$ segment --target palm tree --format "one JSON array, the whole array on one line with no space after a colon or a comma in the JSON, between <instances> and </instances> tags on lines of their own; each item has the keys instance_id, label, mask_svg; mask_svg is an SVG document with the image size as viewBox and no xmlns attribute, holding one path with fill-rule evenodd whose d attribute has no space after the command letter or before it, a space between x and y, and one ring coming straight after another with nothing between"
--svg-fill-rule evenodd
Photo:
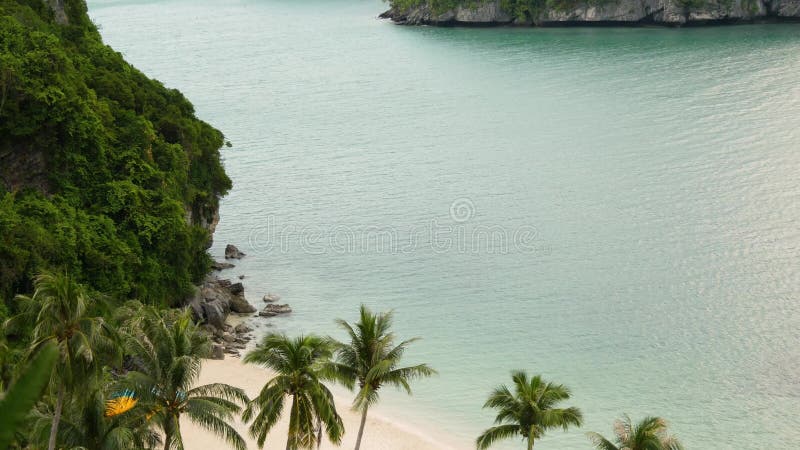
<instances>
[{"instance_id":1,"label":"palm tree","mask_svg":"<svg viewBox=\"0 0 800 450\"><path fill-rule=\"evenodd\" d=\"M533 449L535 439L540 439L548 429L560 427L566 431L569 426L580 426L582 422L582 414L576 407L554 408L557 404L570 398L570 392L567 387L544 381L539 374L529 379L525 371L513 371L512 376L515 390L513 394L506 385L501 385L493 391L484 405L484 408L493 408L499 410L495 420L495 426L488 429L476 439L477 448L481 450L488 448L498 440L521 436L527 443L528 450Z\"/></svg>"},{"instance_id":2,"label":"palm tree","mask_svg":"<svg viewBox=\"0 0 800 450\"><path fill-rule=\"evenodd\" d=\"M624 415L622 419L616 420L614 424L615 444L608 440L601 435L593 432L586 433L597 449L602 450L682 450L683 447L675 437L668 434L667 429L667 423L664 419L657 417L646 417L634 425L628 415Z\"/></svg>"},{"instance_id":3,"label":"palm tree","mask_svg":"<svg viewBox=\"0 0 800 450\"><path fill-rule=\"evenodd\" d=\"M59 429L59 442L67 448L79 448L87 450L129 450L156 449L161 442L160 435L150 428L146 418L147 411L142 408L134 408L122 414L109 417L107 413L107 402L108 398L98 386L92 386L82 398L75 398L66 404L64 409L65 413ZM41 434L39 430L49 421L49 414L38 414L33 424L33 438L36 439Z\"/></svg>"},{"instance_id":4,"label":"palm tree","mask_svg":"<svg viewBox=\"0 0 800 450\"><path fill-rule=\"evenodd\" d=\"M101 365L96 362L97 353L112 348L114 333L100 317L88 317L89 299L85 288L65 273L54 274L45 272L37 276L34 281L35 291L32 297L16 296L21 304L22 313L6 322L6 329L12 329L20 323L34 323L32 341L28 351L30 356L47 342L53 342L58 346L60 356L56 365L51 383L56 386L56 401L49 432L48 449L54 450L66 394L75 390L76 386L87 381L97 374Z\"/></svg>"},{"instance_id":5,"label":"palm tree","mask_svg":"<svg viewBox=\"0 0 800 450\"><path fill-rule=\"evenodd\" d=\"M282 334L271 334L264 337L259 346L245 356L244 362L260 365L276 372L275 376L266 383L259 395L248 404L243 415L243 420L248 421L254 419L249 432L257 438L259 447L263 447L267 435L281 417L287 398L291 398L289 426L286 449L312 448L319 443L321 436L317 434L318 424L324 425L325 432L329 440L336 444L340 444L344 429L343 423L335 408L332 394L322 382L327 379L325 367L332 354L332 344L327 339L312 335L290 338Z\"/></svg>"},{"instance_id":6,"label":"palm tree","mask_svg":"<svg viewBox=\"0 0 800 450\"><path fill-rule=\"evenodd\" d=\"M139 407L145 408L151 422L160 429L164 438L164 450L184 448L180 428L180 417L185 415L192 421L222 437L237 450L246 450L246 444L240 435L228 423L248 400L243 390L226 384L218 383L194 387L201 369L201 358L209 353L210 345L207 335L200 331L192 322L188 312L178 314L168 311L162 312L150 307L146 307L126 325L130 334L127 340L127 346L132 355L135 369L126 375L123 385L136 392L139 397Z\"/></svg>"},{"instance_id":7,"label":"palm tree","mask_svg":"<svg viewBox=\"0 0 800 450\"><path fill-rule=\"evenodd\" d=\"M353 326L341 319L336 322L348 333L350 340L349 344L337 343L336 360L329 368L335 378L351 389L358 383L358 391L353 403L353 408L361 412L361 419L355 449L359 450L363 436L368 410L372 406L379 400L379 389L386 384L402 388L410 395L411 391L409 383L414 379L433 375L437 372L425 364L398 368L402 357L409 344L419 339L417 338L406 340L394 345L395 335L390 331L393 318L392 312L374 314L363 304L360 309L360 321Z\"/></svg>"}]
</instances>

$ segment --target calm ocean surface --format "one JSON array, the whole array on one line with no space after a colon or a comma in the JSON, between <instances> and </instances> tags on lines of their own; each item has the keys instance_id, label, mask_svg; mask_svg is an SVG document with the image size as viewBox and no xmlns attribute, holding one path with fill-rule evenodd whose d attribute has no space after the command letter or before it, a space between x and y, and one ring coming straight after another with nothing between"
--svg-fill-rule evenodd
<instances>
[{"instance_id":1,"label":"calm ocean surface","mask_svg":"<svg viewBox=\"0 0 800 450\"><path fill-rule=\"evenodd\" d=\"M748 26L705 29L447 29L398 27L374 18L387 6L375 0L191 1L90 0L90 10L107 42L147 74L185 92L200 116L223 131L234 146L222 151L235 188L224 200L213 253L220 257L225 243L235 243L248 254L229 275L244 274L249 300L258 305L264 292L278 292L296 311L289 317L273 320L275 331L337 333L333 318L354 319L359 303L395 311L399 335L425 337L408 352L408 362L428 361L441 372L438 377L415 384L415 397L386 392L381 411L441 434L465 448L494 418L480 408L488 392L519 367L568 385L586 418L583 429L549 432L537 449L590 449L585 430L610 434L612 421L621 414L664 416L689 449L790 449L800 444L800 26Z\"/></svg>"}]
</instances>

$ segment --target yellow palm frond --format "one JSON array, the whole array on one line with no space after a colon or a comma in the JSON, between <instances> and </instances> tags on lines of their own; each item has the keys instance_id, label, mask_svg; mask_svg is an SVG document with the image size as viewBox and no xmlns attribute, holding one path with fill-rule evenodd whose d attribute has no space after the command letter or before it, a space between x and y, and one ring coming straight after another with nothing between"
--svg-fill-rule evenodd
<instances>
[{"instance_id":1,"label":"yellow palm frond","mask_svg":"<svg viewBox=\"0 0 800 450\"><path fill-rule=\"evenodd\" d=\"M138 401L137 399L130 395L124 395L107 401L106 404L105 417L113 417L124 413L131 410L136 405Z\"/></svg>"}]
</instances>

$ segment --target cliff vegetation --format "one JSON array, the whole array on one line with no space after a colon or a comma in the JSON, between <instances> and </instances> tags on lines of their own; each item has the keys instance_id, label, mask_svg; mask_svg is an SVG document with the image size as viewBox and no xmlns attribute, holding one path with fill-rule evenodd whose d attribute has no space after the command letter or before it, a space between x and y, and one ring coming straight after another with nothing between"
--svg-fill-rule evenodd
<instances>
[{"instance_id":1,"label":"cliff vegetation","mask_svg":"<svg viewBox=\"0 0 800 450\"><path fill-rule=\"evenodd\" d=\"M179 92L145 76L104 43L88 16L84 0L0 0L0 297L0 321L16 312L13 295L32 291L34 275L45 269L65 272L94 291L101 292L118 302L133 297L150 304L165 306L179 303L208 271L210 261L206 253L217 212L218 199L232 187L221 163L219 150L225 140L220 132L196 117L191 103Z\"/></svg>"}]
</instances>

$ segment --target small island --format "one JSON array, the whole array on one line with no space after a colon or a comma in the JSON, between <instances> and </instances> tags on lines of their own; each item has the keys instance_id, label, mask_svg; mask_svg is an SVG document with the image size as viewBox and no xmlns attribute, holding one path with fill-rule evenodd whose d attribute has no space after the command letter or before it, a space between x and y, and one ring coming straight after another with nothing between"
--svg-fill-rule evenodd
<instances>
[{"instance_id":1,"label":"small island","mask_svg":"<svg viewBox=\"0 0 800 450\"><path fill-rule=\"evenodd\" d=\"M753 23L768 23L800 21L800 1L796 0L389 0L391 8L379 16L404 25L464 26L634 26L656 25L675 27L691 25L711 25Z\"/></svg>"}]
</instances>

